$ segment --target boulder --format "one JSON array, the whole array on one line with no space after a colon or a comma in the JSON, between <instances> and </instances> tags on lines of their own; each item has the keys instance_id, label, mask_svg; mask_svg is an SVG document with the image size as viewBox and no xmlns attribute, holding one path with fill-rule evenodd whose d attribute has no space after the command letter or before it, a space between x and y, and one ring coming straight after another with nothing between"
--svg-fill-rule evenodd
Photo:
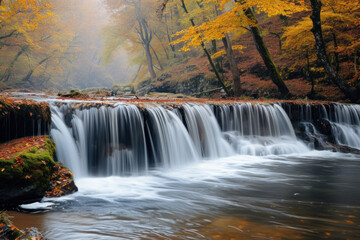
<instances>
[{"instance_id":1,"label":"boulder","mask_svg":"<svg viewBox=\"0 0 360 240\"><path fill-rule=\"evenodd\" d=\"M38 136L40 137L35 137L19 139L0 145L0 208L11 208L21 204L35 202L41 200L45 194L45 192L48 188L55 164L53 157L55 153L55 143L47 136Z\"/></svg>"},{"instance_id":2,"label":"boulder","mask_svg":"<svg viewBox=\"0 0 360 240\"><path fill-rule=\"evenodd\" d=\"M162 74L159 78L158 76L157 81L160 81L161 82L167 79L172 77L172 75L168 73L166 73Z\"/></svg>"},{"instance_id":3,"label":"boulder","mask_svg":"<svg viewBox=\"0 0 360 240\"><path fill-rule=\"evenodd\" d=\"M51 177L50 184L48 189L46 192L45 197L60 197L66 195L71 194L78 191L78 189L74 181L72 172L68 169L61 163L56 163L56 164L53 169L53 173Z\"/></svg>"}]
</instances>

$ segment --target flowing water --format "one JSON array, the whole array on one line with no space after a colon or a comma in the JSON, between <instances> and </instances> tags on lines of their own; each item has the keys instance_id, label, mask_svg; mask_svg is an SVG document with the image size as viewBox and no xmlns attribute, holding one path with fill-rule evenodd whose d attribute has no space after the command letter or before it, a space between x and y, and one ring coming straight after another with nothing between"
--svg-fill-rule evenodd
<instances>
[{"instance_id":1,"label":"flowing water","mask_svg":"<svg viewBox=\"0 0 360 240\"><path fill-rule=\"evenodd\" d=\"M57 145L57 157L74 171L79 192L59 199L44 199L43 202L22 206L28 213L11 212L13 222L20 227L36 226L50 239L360 239L360 163L360 155L315 150L313 144L298 137L285 107L277 104L266 105L238 104L216 106L190 103L178 108L150 105L143 109L132 105L118 104L110 107L106 106L78 108L66 103L60 107L53 105L53 128L51 134ZM360 107L336 104L330 109L322 109L322 116L331 126L331 137L336 143L360 149ZM305 126L303 131L306 136L320 136L313 120L311 105L301 108L300 125ZM327 138L320 137L325 143Z\"/></svg>"}]
</instances>

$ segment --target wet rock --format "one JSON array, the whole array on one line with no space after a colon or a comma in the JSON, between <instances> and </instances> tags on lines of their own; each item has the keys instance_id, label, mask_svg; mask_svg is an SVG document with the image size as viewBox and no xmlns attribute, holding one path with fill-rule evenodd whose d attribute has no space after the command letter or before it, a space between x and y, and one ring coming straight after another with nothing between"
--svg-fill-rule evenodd
<instances>
[{"instance_id":1,"label":"wet rock","mask_svg":"<svg viewBox=\"0 0 360 240\"><path fill-rule=\"evenodd\" d=\"M48 103L41 102L37 102L32 100L23 100L6 97L0 97L0 143L1 143L15 139L29 136L33 136L38 133L45 135L49 134L50 131L51 117L50 107Z\"/></svg>"},{"instance_id":2,"label":"wet rock","mask_svg":"<svg viewBox=\"0 0 360 240\"><path fill-rule=\"evenodd\" d=\"M78 191L78 189L74 181L72 172L68 169L61 163L57 163L54 167L52 177L51 175L50 185L45 195L47 197L60 197L66 195L71 194Z\"/></svg>"},{"instance_id":3,"label":"wet rock","mask_svg":"<svg viewBox=\"0 0 360 240\"><path fill-rule=\"evenodd\" d=\"M331 143L329 144L333 147L333 151L336 152L349 153L356 154L360 154L360 150L358 149L347 146L336 144L331 144Z\"/></svg>"},{"instance_id":4,"label":"wet rock","mask_svg":"<svg viewBox=\"0 0 360 240\"><path fill-rule=\"evenodd\" d=\"M327 141L331 143L336 143L334 136L332 132L332 126L328 119L321 119L319 120L317 120L315 125L319 131L320 132L327 137Z\"/></svg>"},{"instance_id":5,"label":"wet rock","mask_svg":"<svg viewBox=\"0 0 360 240\"><path fill-rule=\"evenodd\" d=\"M46 238L41 234L37 228L28 228L24 230L19 230L16 226L12 225L11 221L9 221L8 217L4 212L0 213L0 239L5 240L23 240L27 239L38 240L46 240Z\"/></svg>"},{"instance_id":6,"label":"wet rock","mask_svg":"<svg viewBox=\"0 0 360 240\"><path fill-rule=\"evenodd\" d=\"M24 141L29 147L24 147L19 145L15 145L15 152L11 152L8 157L4 152L12 151L11 144L17 144L10 142L11 143L1 145L0 149L2 149L0 163L0 208L11 208L26 203L36 202L42 199L45 194L45 192L48 188L54 165L55 165L53 158L55 151L55 143L45 136L41 141L35 141L38 137L27 139L25 140L21 139L18 141Z\"/></svg>"}]
</instances>

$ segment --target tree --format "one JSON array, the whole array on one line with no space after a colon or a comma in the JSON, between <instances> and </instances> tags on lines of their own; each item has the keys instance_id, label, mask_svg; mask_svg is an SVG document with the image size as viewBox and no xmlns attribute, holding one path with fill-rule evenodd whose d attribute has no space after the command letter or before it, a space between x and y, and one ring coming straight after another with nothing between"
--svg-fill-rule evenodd
<instances>
[{"instance_id":1,"label":"tree","mask_svg":"<svg viewBox=\"0 0 360 240\"><path fill-rule=\"evenodd\" d=\"M21 57L26 54L29 54L30 50L40 49L40 43L45 42L44 36L39 37L41 30L46 26L54 24L54 12L50 1L41 1L41 2L34 0L20 0L18 1L2 1L0 17L0 25L1 29L0 42L0 55L5 56L1 66L5 69L0 79L3 82L8 82L13 74L13 70Z\"/></svg>"},{"instance_id":2,"label":"tree","mask_svg":"<svg viewBox=\"0 0 360 240\"><path fill-rule=\"evenodd\" d=\"M221 77L219 72L214 63L209 52L206 47L201 35L197 32L195 30L195 33L194 33L198 39L199 43L201 46L206 55L211 66L214 71L216 76L220 83L222 87L228 96L230 95L230 93ZM189 13L187 9L185 4L185 0L180 0L183 8L186 14L188 14ZM193 28L196 26L193 18L191 18L189 19Z\"/></svg>"},{"instance_id":3,"label":"tree","mask_svg":"<svg viewBox=\"0 0 360 240\"><path fill-rule=\"evenodd\" d=\"M360 92L360 86L354 87L350 86L347 82L340 78L336 70L333 66L332 66L326 51L327 50L323 35L322 25L321 18L321 12L323 4L320 0L310 0L312 13L310 17L312 21L313 25L311 30L315 38L315 45L317 56L319 60L324 68L330 80L352 101L358 101Z\"/></svg>"},{"instance_id":4,"label":"tree","mask_svg":"<svg viewBox=\"0 0 360 240\"><path fill-rule=\"evenodd\" d=\"M112 26L116 28L119 33L124 33L126 36L133 35L127 39L133 40L131 44L140 43L144 49L147 62L148 70L151 78L154 79L156 75L154 68L151 45L154 35L153 27L150 23L152 19L149 9L151 9L152 1L138 0L121 1L113 0L106 0L109 9L113 12L112 16L114 22ZM120 38L122 36L117 36ZM121 31L123 30L127 32Z\"/></svg>"},{"instance_id":5,"label":"tree","mask_svg":"<svg viewBox=\"0 0 360 240\"><path fill-rule=\"evenodd\" d=\"M222 39L227 34L231 32L237 32L247 30L251 32L258 51L270 73L272 80L279 89L283 97L289 96L289 91L281 77L277 68L272 59L261 34L255 14L252 8L256 6L257 13L265 13L268 17L280 15L287 16L293 13L301 11L305 9L301 1L277 0L268 0L264 1L256 0L251 0L244 2L234 2L230 10L218 16L215 20L206 22L196 27L191 27L185 30L178 32L177 35L181 35L181 38L172 43L186 43L182 50L188 50L192 47L200 45L202 38L205 43L215 39ZM225 5L230 4L230 0L223 0L219 2L220 9L224 9Z\"/></svg>"}]
</instances>

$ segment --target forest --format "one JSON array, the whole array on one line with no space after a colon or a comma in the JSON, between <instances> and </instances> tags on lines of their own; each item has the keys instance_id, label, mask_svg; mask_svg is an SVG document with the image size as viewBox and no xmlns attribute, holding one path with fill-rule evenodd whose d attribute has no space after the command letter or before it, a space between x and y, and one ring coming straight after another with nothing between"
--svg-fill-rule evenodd
<instances>
[{"instance_id":1,"label":"forest","mask_svg":"<svg viewBox=\"0 0 360 240\"><path fill-rule=\"evenodd\" d=\"M109 90L116 94L133 94L142 95L154 92L190 95L198 97L209 96L237 97L336 100L358 102L360 89L359 72L359 25L360 1L332 0L278 0L274 1L186 0L157 1L151 0L21 0L17 1L3 0L1 4L0 21L1 26L0 41L0 89L28 89L52 92L64 90L94 88Z\"/></svg>"},{"instance_id":2,"label":"forest","mask_svg":"<svg viewBox=\"0 0 360 240\"><path fill-rule=\"evenodd\" d=\"M184 240L331 239L360 239L360 21L360 0L0 0L0 239L9 240L115 239Z\"/></svg>"}]
</instances>

